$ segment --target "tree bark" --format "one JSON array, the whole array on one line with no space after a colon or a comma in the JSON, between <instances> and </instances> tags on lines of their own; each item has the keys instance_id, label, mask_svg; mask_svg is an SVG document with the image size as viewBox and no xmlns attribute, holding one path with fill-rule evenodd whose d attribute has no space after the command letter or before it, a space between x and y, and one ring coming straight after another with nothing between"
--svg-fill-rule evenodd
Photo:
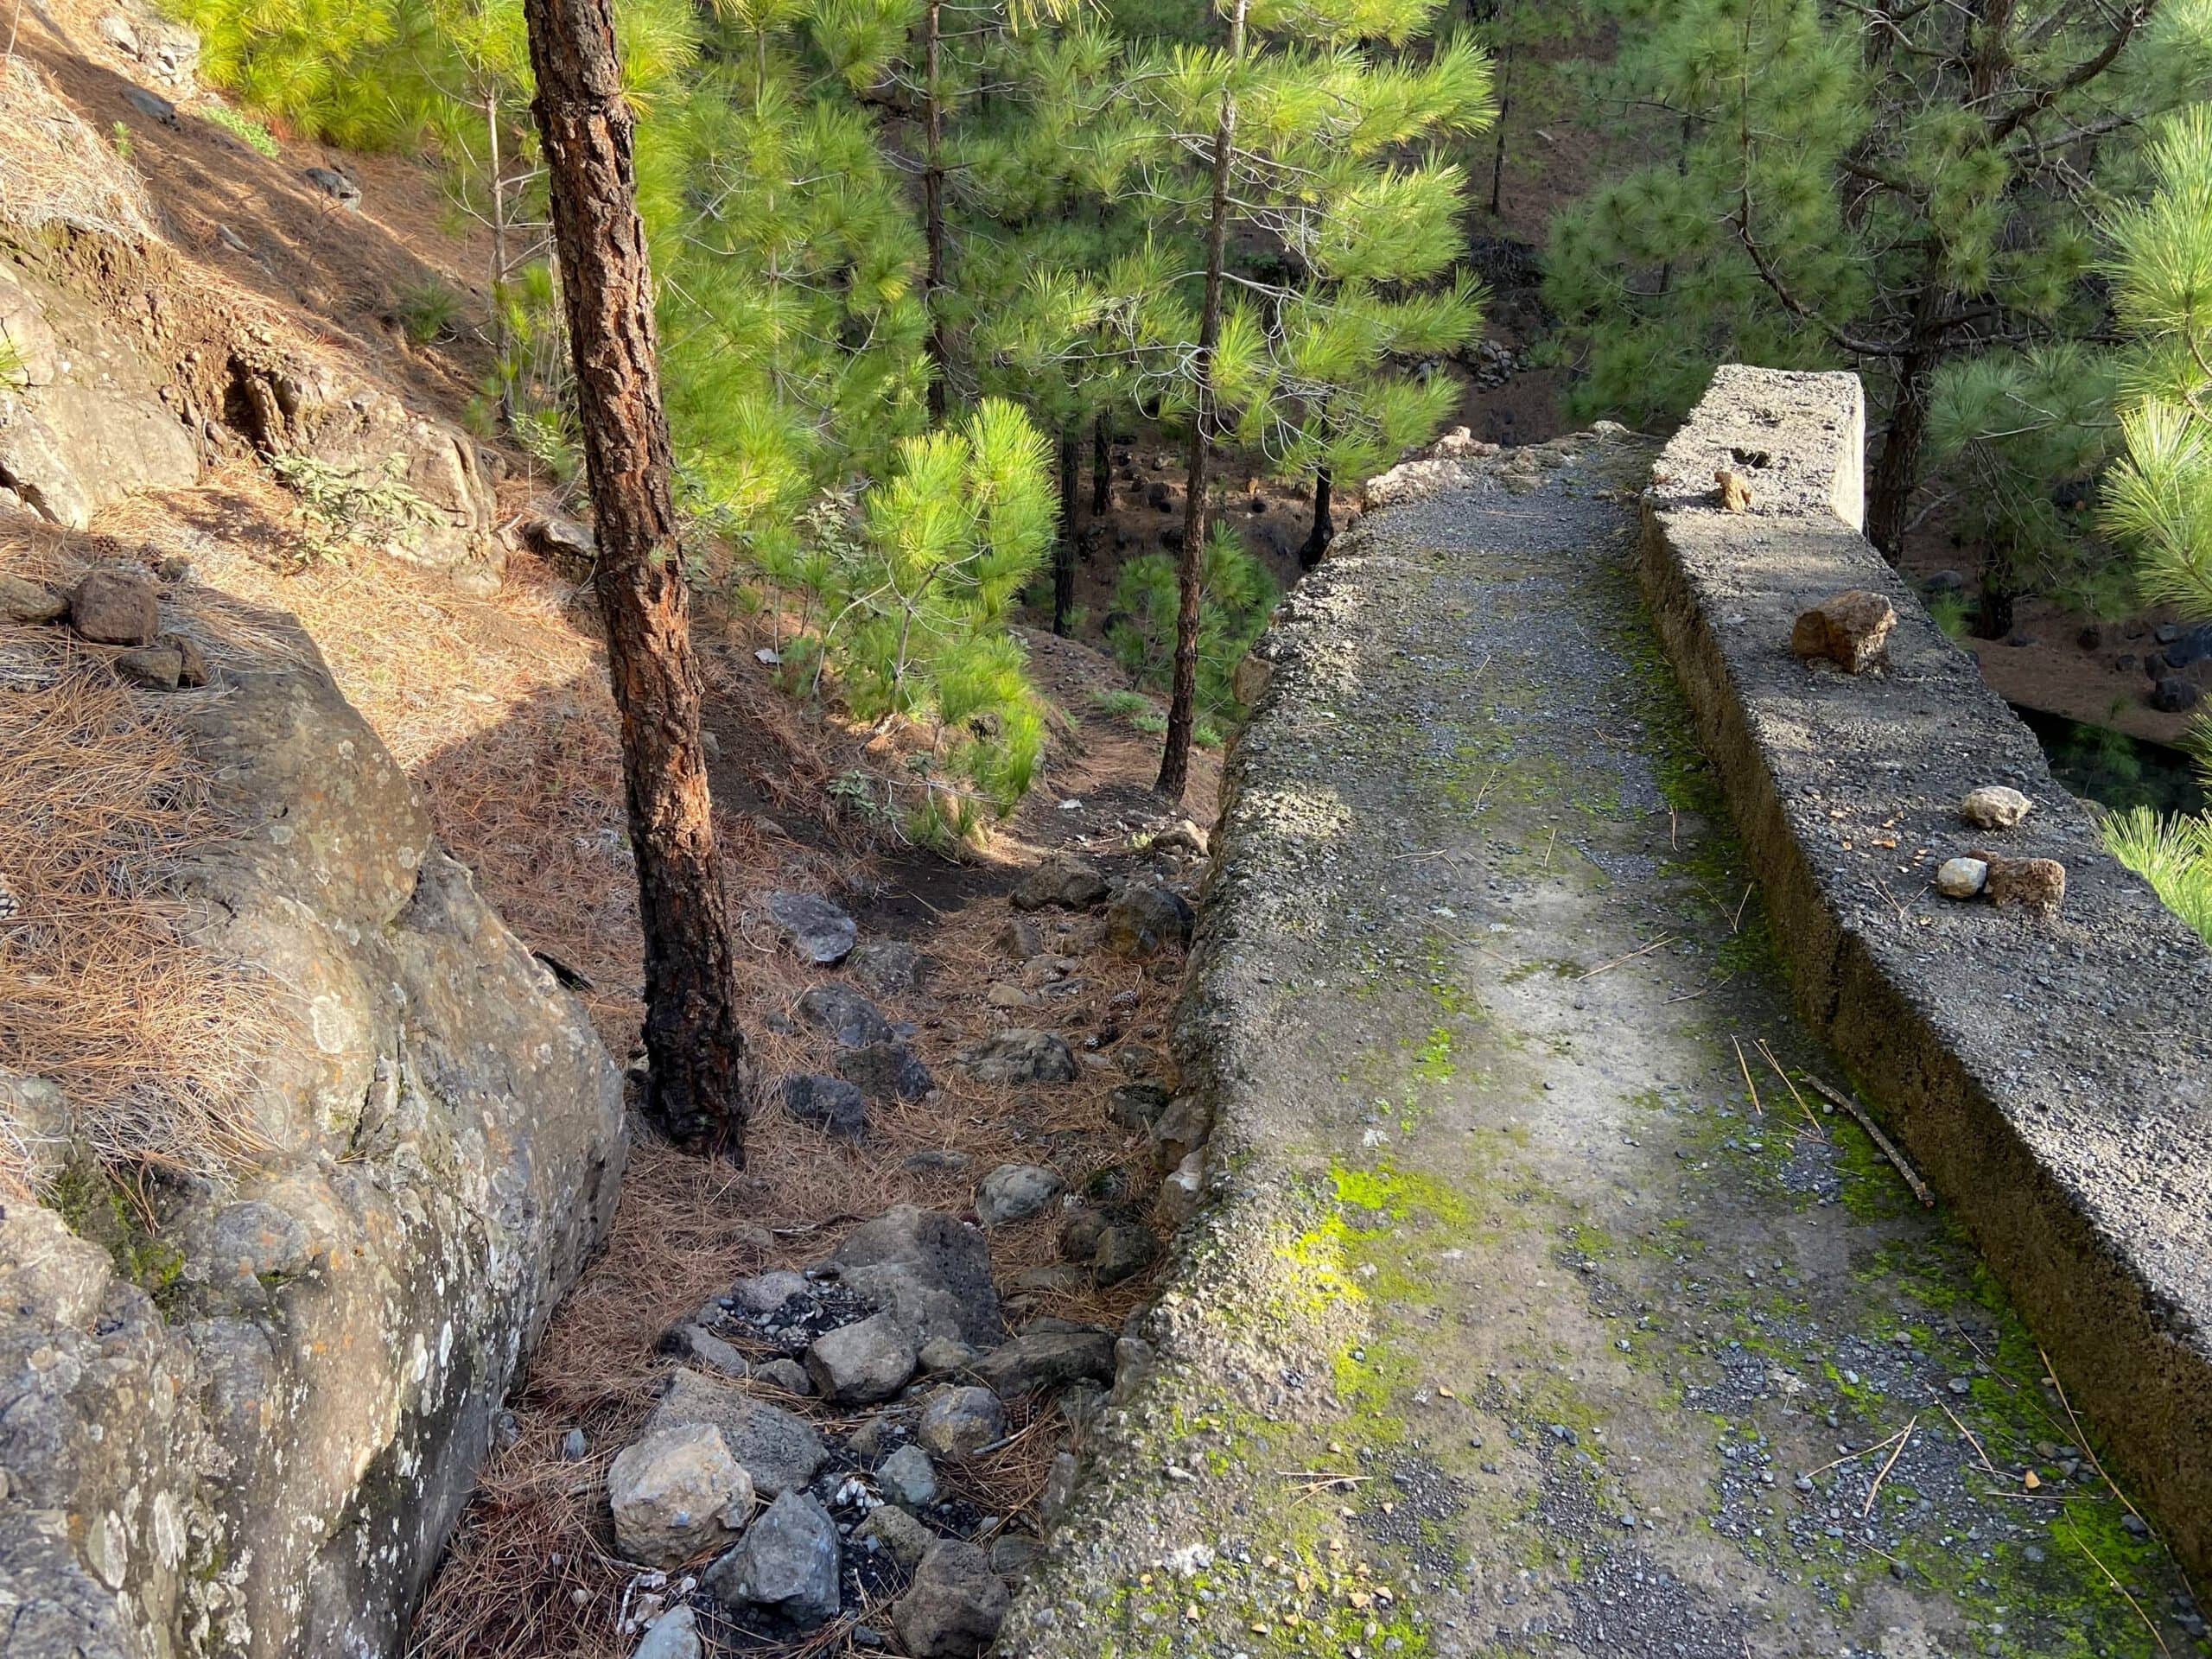
<instances>
[{"instance_id":1,"label":"tree bark","mask_svg":"<svg viewBox=\"0 0 2212 1659\"><path fill-rule=\"evenodd\" d=\"M1110 448L1107 418L1103 411L1095 416L1092 432L1092 444L1090 514L1094 519L1103 518L1110 510Z\"/></svg>"},{"instance_id":2,"label":"tree bark","mask_svg":"<svg viewBox=\"0 0 2212 1659\"><path fill-rule=\"evenodd\" d=\"M1207 524L1207 474L1209 441L1216 414L1211 360L1218 341L1225 264L1230 167L1238 116L1233 86L1224 87L1211 149L1211 207L1206 243L1205 296L1193 363L1197 394L1187 454L1184 542L1179 556L1179 613L1168 728L1156 790L1171 802L1180 802L1187 786L1190 750L1195 725L1196 677L1204 549ZM1228 56L1234 67L1243 56L1248 0L1235 0Z\"/></svg>"},{"instance_id":3,"label":"tree bark","mask_svg":"<svg viewBox=\"0 0 2212 1659\"><path fill-rule=\"evenodd\" d=\"M1058 459L1060 518L1059 533L1054 548L1052 633L1065 638L1070 633L1070 620L1074 607L1076 575L1076 515L1079 475L1078 446L1076 429L1071 424L1063 428L1058 435Z\"/></svg>"},{"instance_id":4,"label":"tree bark","mask_svg":"<svg viewBox=\"0 0 2212 1659\"><path fill-rule=\"evenodd\" d=\"M670 437L658 383L653 299L645 232L636 210L632 114L620 91L611 0L524 0L537 93L532 108L546 150L555 244L575 372L578 414L599 548L594 580L622 737L626 800L638 874L645 958L645 1114L673 1139L741 1159L750 1088L699 721L701 694L671 497Z\"/></svg>"},{"instance_id":5,"label":"tree bark","mask_svg":"<svg viewBox=\"0 0 2212 1659\"><path fill-rule=\"evenodd\" d=\"M942 293L945 282L944 171L942 163L943 123L940 94L942 0L927 0L924 13L925 44L925 147L924 190L927 264L925 302L931 319L927 348L931 371L926 404L932 422L942 422L946 415L949 353L941 315Z\"/></svg>"},{"instance_id":6,"label":"tree bark","mask_svg":"<svg viewBox=\"0 0 2212 1659\"><path fill-rule=\"evenodd\" d=\"M1309 536L1300 552L1300 569L1310 571L1319 567L1335 533L1332 514L1332 478L1329 468L1323 467L1316 469L1312 524Z\"/></svg>"}]
</instances>

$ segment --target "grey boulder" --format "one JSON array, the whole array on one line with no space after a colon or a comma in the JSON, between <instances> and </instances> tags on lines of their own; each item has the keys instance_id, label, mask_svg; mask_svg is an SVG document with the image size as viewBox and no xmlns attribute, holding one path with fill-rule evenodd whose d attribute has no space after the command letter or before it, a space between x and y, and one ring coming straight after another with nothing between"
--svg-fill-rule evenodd
<instances>
[{"instance_id":1,"label":"grey boulder","mask_svg":"<svg viewBox=\"0 0 2212 1659\"><path fill-rule=\"evenodd\" d=\"M1167 949L1188 946L1195 921L1189 905L1173 891L1152 885L1132 883L1122 887L1107 906L1105 938L1108 947L1116 954L1133 958L1148 958Z\"/></svg>"},{"instance_id":2,"label":"grey boulder","mask_svg":"<svg viewBox=\"0 0 2212 1659\"><path fill-rule=\"evenodd\" d=\"M972 1076L979 1082L1010 1085L1037 1082L1062 1083L1073 1081L1077 1074L1077 1064L1066 1043L1055 1034L1034 1029L1016 1027L1001 1031L963 1058Z\"/></svg>"},{"instance_id":3,"label":"grey boulder","mask_svg":"<svg viewBox=\"0 0 2212 1659\"><path fill-rule=\"evenodd\" d=\"M934 1545L924 1557L907 1592L893 1606L892 1618L911 1659L973 1659L995 1639L1011 1601L1006 1584L991 1569L988 1557L977 1545L945 1539Z\"/></svg>"},{"instance_id":4,"label":"grey boulder","mask_svg":"<svg viewBox=\"0 0 2212 1659\"><path fill-rule=\"evenodd\" d=\"M825 984L810 987L798 1001L797 1012L803 1020L827 1032L839 1046L849 1049L890 1041L894 1034L889 1022L868 999L842 984Z\"/></svg>"},{"instance_id":5,"label":"grey boulder","mask_svg":"<svg viewBox=\"0 0 2212 1659\"><path fill-rule=\"evenodd\" d=\"M810 1344L805 1357L806 1368L821 1395L835 1404L872 1404L893 1396L912 1375L916 1362L915 1346L892 1315L880 1311L861 1320L825 1332Z\"/></svg>"},{"instance_id":6,"label":"grey boulder","mask_svg":"<svg viewBox=\"0 0 2212 1659\"><path fill-rule=\"evenodd\" d=\"M1065 1183L1055 1171L1038 1165L1008 1165L997 1166L981 1180L975 1198L978 1217L985 1228L994 1228L1030 1217L1042 1211L1065 1191Z\"/></svg>"},{"instance_id":7,"label":"grey boulder","mask_svg":"<svg viewBox=\"0 0 2212 1659\"><path fill-rule=\"evenodd\" d=\"M857 925L843 909L823 897L808 893L781 891L770 894L766 906L797 953L804 960L818 966L835 966L846 959L857 940Z\"/></svg>"},{"instance_id":8,"label":"grey boulder","mask_svg":"<svg viewBox=\"0 0 2212 1659\"><path fill-rule=\"evenodd\" d=\"M1026 874L1016 886L1009 900L1017 910L1033 911L1051 907L1084 909L1108 896L1108 881L1095 867L1065 854L1053 854Z\"/></svg>"},{"instance_id":9,"label":"grey boulder","mask_svg":"<svg viewBox=\"0 0 2212 1659\"><path fill-rule=\"evenodd\" d=\"M1110 1382L1115 1374L1114 1338L1107 1332L1040 1319L1015 1338L985 1355L971 1368L1001 1398L1014 1398L1081 1380Z\"/></svg>"},{"instance_id":10,"label":"grey boulder","mask_svg":"<svg viewBox=\"0 0 2212 1659\"><path fill-rule=\"evenodd\" d=\"M849 1081L821 1074L802 1074L785 1077L781 1091L786 1114L836 1138L855 1141L867 1138L868 1118L863 1090Z\"/></svg>"},{"instance_id":11,"label":"grey boulder","mask_svg":"<svg viewBox=\"0 0 2212 1659\"><path fill-rule=\"evenodd\" d=\"M874 1308L890 1313L917 1341L950 1336L976 1347L988 1347L1003 1338L1004 1327L992 1278L988 1245L982 1234L943 1212L900 1205L859 1227L839 1245L832 1257L845 1283Z\"/></svg>"},{"instance_id":12,"label":"grey boulder","mask_svg":"<svg viewBox=\"0 0 2212 1659\"><path fill-rule=\"evenodd\" d=\"M618 1454L608 1471L608 1490L618 1552L626 1559L648 1567L671 1567L737 1535L751 1515L754 1484L715 1429L702 1422L650 1433Z\"/></svg>"},{"instance_id":13,"label":"grey boulder","mask_svg":"<svg viewBox=\"0 0 2212 1659\"><path fill-rule=\"evenodd\" d=\"M837 1063L838 1073L868 1098L876 1100L918 1100L925 1097L937 1084L927 1067L903 1041L865 1045L841 1054Z\"/></svg>"},{"instance_id":14,"label":"grey boulder","mask_svg":"<svg viewBox=\"0 0 2212 1659\"><path fill-rule=\"evenodd\" d=\"M893 1504L912 1511L924 1509L937 1500L939 1490L935 1470L927 1452L918 1446L908 1445L892 1452L876 1470L877 1479L885 1497Z\"/></svg>"},{"instance_id":15,"label":"grey boulder","mask_svg":"<svg viewBox=\"0 0 2212 1659\"><path fill-rule=\"evenodd\" d=\"M804 1488L827 1459L828 1451L819 1433L808 1422L790 1412L754 1399L740 1385L716 1381L689 1370L677 1370L668 1390L646 1421L646 1433L703 1422L719 1431L734 1459L746 1469L759 1492L772 1497Z\"/></svg>"},{"instance_id":16,"label":"grey boulder","mask_svg":"<svg viewBox=\"0 0 2212 1659\"><path fill-rule=\"evenodd\" d=\"M703 1646L697 1630L696 1614L689 1605L679 1605L664 1613L652 1624L633 1654L632 1659L701 1659Z\"/></svg>"},{"instance_id":17,"label":"grey boulder","mask_svg":"<svg viewBox=\"0 0 2212 1659\"><path fill-rule=\"evenodd\" d=\"M712 1566L703 1578L704 1588L725 1606L766 1615L795 1628L814 1629L839 1611L842 1550L836 1526L824 1505L810 1495L786 1491L756 1519L737 1545Z\"/></svg>"},{"instance_id":18,"label":"grey boulder","mask_svg":"<svg viewBox=\"0 0 2212 1659\"><path fill-rule=\"evenodd\" d=\"M985 1387L962 1386L940 1389L927 1402L917 1428L918 1440L928 1452L948 1460L965 1460L1004 1438L1007 1426L1006 1412L999 1398Z\"/></svg>"}]
</instances>

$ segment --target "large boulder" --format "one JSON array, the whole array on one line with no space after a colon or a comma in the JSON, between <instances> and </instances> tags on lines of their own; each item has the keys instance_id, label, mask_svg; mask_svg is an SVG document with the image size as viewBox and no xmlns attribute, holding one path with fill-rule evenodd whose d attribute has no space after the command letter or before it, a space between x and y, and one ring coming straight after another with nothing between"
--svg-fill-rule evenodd
<instances>
[{"instance_id":1,"label":"large boulder","mask_svg":"<svg viewBox=\"0 0 2212 1659\"><path fill-rule=\"evenodd\" d=\"M245 435L268 456L302 456L364 485L400 484L421 504L422 512L381 550L408 562L494 578L505 556L493 533L497 512L489 461L467 433L442 421L419 414L380 388L342 381L323 363L266 352L238 352L233 358L233 406Z\"/></svg>"},{"instance_id":2,"label":"large boulder","mask_svg":"<svg viewBox=\"0 0 2212 1659\"><path fill-rule=\"evenodd\" d=\"M71 529L84 529L98 510L139 490L188 486L199 477L199 457L194 438L162 397L162 375L133 333L94 305L0 259L0 332L16 360L10 375L0 377L0 480L39 516Z\"/></svg>"},{"instance_id":3,"label":"large boulder","mask_svg":"<svg viewBox=\"0 0 2212 1659\"><path fill-rule=\"evenodd\" d=\"M626 1148L620 1078L582 1008L502 924L438 842L420 796L287 619L263 615L253 630L283 649L226 665L226 696L177 706L230 836L199 847L172 880L183 941L251 971L271 988L261 1006L273 1037L224 1111L267 1149L223 1179L162 1183L160 1238L88 1243L51 1211L11 1199L0 1211L0 1621L11 1659L212 1652L265 1659L302 1653L394 1653L493 1440L494 1421L523 1362L610 1218ZM73 1207L81 1226L128 1210L118 1203ZM92 1171L89 1155L63 1145L55 1158Z\"/></svg>"}]
</instances>

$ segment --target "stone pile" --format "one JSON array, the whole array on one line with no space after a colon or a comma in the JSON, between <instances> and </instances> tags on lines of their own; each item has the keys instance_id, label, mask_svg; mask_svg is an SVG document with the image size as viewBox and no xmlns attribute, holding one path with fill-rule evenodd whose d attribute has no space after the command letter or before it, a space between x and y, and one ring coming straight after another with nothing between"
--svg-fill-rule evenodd
<instances>
[{"instance_id":1,"label":"stone pile","mask_svg":"<svg viewBox=\"0 0 2212 1659\"><path fill-rule=\"evenodd\" d=\"M1049 1395L1071 1423L1089 1422L1142 1346L1105 1327L1023 1313L1036 1294L1116 1286L1147 1271L1164 1254L1141 1186L1130 1205L1077 1198L1060 1172L1040 1163L1006 1163L983 1173L973 1191L974 1220L902 1205L867 1221L805 1271L772 1270L741 1281L668 1332L662 1346L682 1362L640 1432L608 1467L607 1499L614 1548L653 1586L633 1625L650 1659L697 1659L709 1634L780 1640L874 1605L887 1608L888 1630L855 1629L855 1645L893 1646L916 1659L969 1659L994 1640L1010 1600L1007 1581L1038 1549L969 1496L1013 1434L1015 1413ZM870 1102L930 1097L936 1084L908 1044L915 1030L891 1018L860 988L911 989L919 968L910 950L868 944L846 912L821 896L778 893L766 908L799 958L826 971L793 1004L789 1030L811 1033L823 1070L785 1077L779 1092L787 1112L831 1135L865 1138ZM1060 855L1033 872L1014 893L1001 946L1047 991L1080 964L1045 950L1045 933L1147 960L1189 944L1191 906L1164 884L1142 879L1114 882L1082 861ZM1200 1185L1205 1114L1156 1078L1165 1064L1156 1052L1129 1044L1116 1057L1133 1079L1113 1090L1113 1120L1145 1140L1171 1227L1192 1213ZM1058 1033L1016 1025L984 1037L959 1062L976 1082L1017 1087L1070 1084L1084 1066ZM1003 1302L992 1274L991 1236L1027 1224L1052 1228L1061 1260L1014 1276ZM1164 859L1204 857L1205 835L1186 823L1158 836ZM1076 1465L1063 1452L1051 1487L1065 1500ZM1055 923L1041 912L1090 912Z\"/></svg>"}]
</instances>

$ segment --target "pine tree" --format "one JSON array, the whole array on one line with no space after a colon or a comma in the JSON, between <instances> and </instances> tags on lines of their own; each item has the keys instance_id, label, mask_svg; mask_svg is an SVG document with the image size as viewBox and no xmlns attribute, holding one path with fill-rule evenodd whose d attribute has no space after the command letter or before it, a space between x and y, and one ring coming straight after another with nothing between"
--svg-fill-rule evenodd
<instances>
[{"instance_id":1,"label":"pine tree","mask_svg":"<svg viewBox=\"0 0 2212 1659\"><path fill-rule=\"evenodd\" d=\"M1477 292L1465 283L1427 293L1456 258L1464 176L1436 146L1480 129L1490 118L1490 68L1482 51L1464 36L1435 42L1420 56L1400 49L1427 28L1434 0L1219 0L1223 35L1215 43L1164 47L1133 67L1124 127L1109 143L1126 169L1120 185L1142 207L1152 238L1102 276L1103 326L1134 364L1138 399L1188 425L1176 651L1168 732L1158 788L1173 800L1184 792L1195 716L1211 446L1232 440L1279 467L1350 467L1433 431L1455 397L1448 384L1423 385L1389 369L1393 351L1466 337L1475 326Z\"/></svg>"},{"instance_id":2,"label":"pine tree","mask_svg":"<svg viewBox=\"0 0 2212 1659\"><path fill-rule=\"evenodd\" d=\"M2148 156L2152 188L2144 202L2113 207L2104 226L2113 246L2113 311L2131 342L2120 371L2125 452L2104 480L2102 519L2107 529L2134 552L2142 597L2199 623L2212 622L2212 422L2204 401L2212 392L2212 105L2199 104L2164 123ZM2145 809L2106 820L2106 838L2114 855L2150 880L2163 899L2212 944L2212 817L2161 818ZM2212 735L2200 721L2194 738L2198 759L2212 782Z\"/></svg>"},{"instance_id":3,"label":"pine tree","mask_svg":"<svg viewBox=\"0 0 2212 1659\"><path fill-rule=\"evenodd\" d=\"M678 1142L702 1144L741 1160L750 1084L699 721L701 677L690 637L688 594L677 539L669 432L659 395L654 309L645 232L636 208L632 108L621 84L611 0L526 0L530 52L537 87L532 106L546 155L554 233L576 374L579 418L600 545L594 574L623 741L625 788L639 884L639 917L645 938L647 1112Z\"/></svg>"},{"instance_id":4,"label":"pine tree","mask_svg":"<svg viewBox=\"0 0 2212 1659\"><path fill-rule=\"evenodd\" d=\"M2156 0L2091 8L2056 0L1954 5L1891 0L1840 7L1808 0L1606 0L1622 44L1618 61L1595 88L1595 103L1630 111L1618 135L1626 149L1653 158L1580 202L1554 225L1548 296L1567 323L1580 379L1574 407L1646 422L1687 409L1715 360L1733 359L1784 367L1854 365L1868 376L1884 416L1869 474L1868 534L1894 560L1911 523L1942 372L1986 351L2085 338L2101 324L2086 206L2099 178L2113 179L2138 124L2202 87L2212 60L2212 18L2202 6L2158 6Z\"/></svg>"}]
</instances>

